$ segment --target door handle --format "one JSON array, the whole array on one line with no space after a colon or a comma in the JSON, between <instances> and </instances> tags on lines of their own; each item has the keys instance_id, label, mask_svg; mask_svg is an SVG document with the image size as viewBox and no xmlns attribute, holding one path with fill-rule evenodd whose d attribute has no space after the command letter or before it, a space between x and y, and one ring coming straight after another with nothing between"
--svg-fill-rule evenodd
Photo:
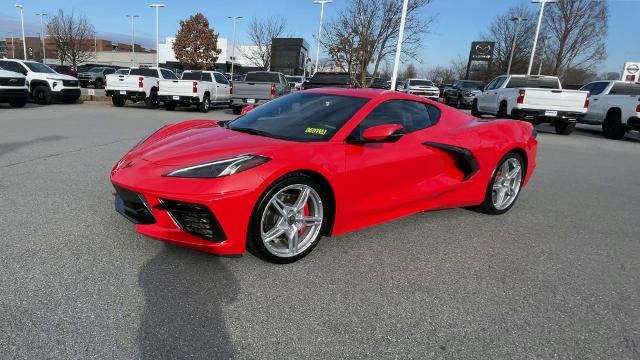
<instances>
[{"instance_id":1,"label":"door handle","mask_svg":"<svg viewBox=\"0 0 640 360\"><path fill-rule=\"evenodd\" d=\"M592 99L595 101L596 101L599 99L597 98Z\"/></svg>"}]
</instances>

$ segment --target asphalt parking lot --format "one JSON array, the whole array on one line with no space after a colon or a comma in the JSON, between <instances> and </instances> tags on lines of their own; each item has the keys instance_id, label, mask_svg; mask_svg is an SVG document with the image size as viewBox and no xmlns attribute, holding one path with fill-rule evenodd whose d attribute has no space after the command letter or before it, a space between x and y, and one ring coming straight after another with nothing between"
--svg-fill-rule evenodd
<instances>
[{"instance_id":1,"label":"asphalt parking lot","mask_svg":"<svg viewBox=\"0 0 640 360\"><path fill-rule=\"evenodd\" d=\"M249 254L240 258L221 258L173 246L137 235L129 222L115 212L108 174L113 164L144 135L166 123L195 118L233 118L229 109L202 114L192 111L146 110L142 105L116 109L107 104L30 105L20 110L0 105L0 265L0 353L2 358L126 359L199 358L279 359L396 358L494 359L511 358L640 359L640 243L638 233L640 178L637 165L640 154L640 138L636 132L622 141L605 140L597 127L580 126L571 136L560 136L541 126L537 172L511 211L503 216L488 216L462 208L424 213L323 241L309 256L294 264L280 266L264 262Z\"/></svg>"}]
</instances>

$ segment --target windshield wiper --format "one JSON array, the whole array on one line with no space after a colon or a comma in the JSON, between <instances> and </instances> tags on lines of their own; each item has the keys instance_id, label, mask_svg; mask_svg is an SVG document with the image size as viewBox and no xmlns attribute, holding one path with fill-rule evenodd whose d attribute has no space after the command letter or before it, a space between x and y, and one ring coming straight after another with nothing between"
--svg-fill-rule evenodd
<instances>
[{"instance_id":1,"label":"windshield wiper","mask_svg":"<svg viewBox=\"0 0 640 360\"><path fill-rule=\"evenodd\" d=\"M269 137L274 137L274 135L264 131L251 128L241 127L232 127L234 128L229 127L229 129L236 131L254 135Z\"/></svg>"}]
</instances>

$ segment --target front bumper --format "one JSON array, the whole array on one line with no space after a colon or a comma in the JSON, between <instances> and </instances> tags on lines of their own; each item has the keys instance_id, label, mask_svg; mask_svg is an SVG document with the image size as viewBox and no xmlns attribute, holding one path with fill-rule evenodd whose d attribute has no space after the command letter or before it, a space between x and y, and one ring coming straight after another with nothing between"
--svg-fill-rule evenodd
<instances>
[{"instance_id":1,"label":"front bumper","mask_svg":"<svg viewBox=\"0 0 640 360\"><path fill-rule=\"evenodd\" d=\"M462 102L464 106L465 105L471 106L473 102L476 98L476 96L466 96L462 98Z\"/></svg>"},{"instance_id":2,"label":"front bumper","mask_svg":"<svg viewBox=\"0 0 640 360\"><path fill-rule=\"evenodd\" d=\"M438 100L439 96L439 92L428 92L414 91L410 91L409 94L410 94L433 100Z\"/></svg>"},{"instance_id":3,"label":"front bumper","mask_svg":"<svg viewBox=\"0 0 640 360\"><path fill-rule=\"evenodd\" d=\"M23 101L27 101L29 94L28 88L23 88L21 89L0 89L0 103L6 102Z\"/></svg>"},{"instance_id":4,"label":"front bumper","mask_svg":"<svg viewBox=\"0 0 640 360\"><path fill-rule=\"evenodd\" d=\"M585 115L584 113L561 111L557 111L555 116L546 115L546 110L534 109L522 109L514 108L511 113L511 117L518 119L529 121L533 124L550 123L552 124L557 122L566 123L571 122L575 122L580 119Z\"/></svg>"},{"instance_id":5,"label":"front bumper","mask_svg":"<svg viewBox=\"0 0 640 360\"><path fill-rule=\"evenodd\" d=\"M81 89L79 88L64 88L58 91L52 91L52 94L53 98L57 100L62 99L76 99L80 97L81 95Z\"/></svg>"},{"instance_id":6,"label":"front bumper","mask_svg":"<svg viewBox=\"0 0 640 360\"><path fill-rule=\"evenodd\" d=\"M248 225L254 206L262 191L263 179L250 170L226 178L199 179L165 177L158 175L175 169L175 166L162 166L138 159L133 165L118 165L112 170L111 181L116 191L115 205L117 211L135 224L136 231L143 235L170 243L218 255L237 255L245 252ZM210 212L205 235L211 235L208 239L194 227ZM191 207L185 210L184 204ZM178 213L179 209L187 212Z\"/></svg>"}]
</instances>

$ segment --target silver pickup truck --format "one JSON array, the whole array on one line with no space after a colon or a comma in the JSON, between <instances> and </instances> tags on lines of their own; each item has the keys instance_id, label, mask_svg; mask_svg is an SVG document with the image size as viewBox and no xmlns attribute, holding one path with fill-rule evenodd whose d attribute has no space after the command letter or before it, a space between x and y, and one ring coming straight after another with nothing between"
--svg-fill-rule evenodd
<instances>
[{"instance_id":1,"label":"silver pickup truck","mask_svg":"<svg viewBox=\"0 0 640 360\"><path fill-rule=\"evenodd\" d=\"M231 89L231 106L234 114L238 115L242 113L242 108L246 106L263 104L268 101L291 92L291 89L284 75L278 72L257 71L247 73L244 81L233 81Z\"/></svg>"}]
</instances>

